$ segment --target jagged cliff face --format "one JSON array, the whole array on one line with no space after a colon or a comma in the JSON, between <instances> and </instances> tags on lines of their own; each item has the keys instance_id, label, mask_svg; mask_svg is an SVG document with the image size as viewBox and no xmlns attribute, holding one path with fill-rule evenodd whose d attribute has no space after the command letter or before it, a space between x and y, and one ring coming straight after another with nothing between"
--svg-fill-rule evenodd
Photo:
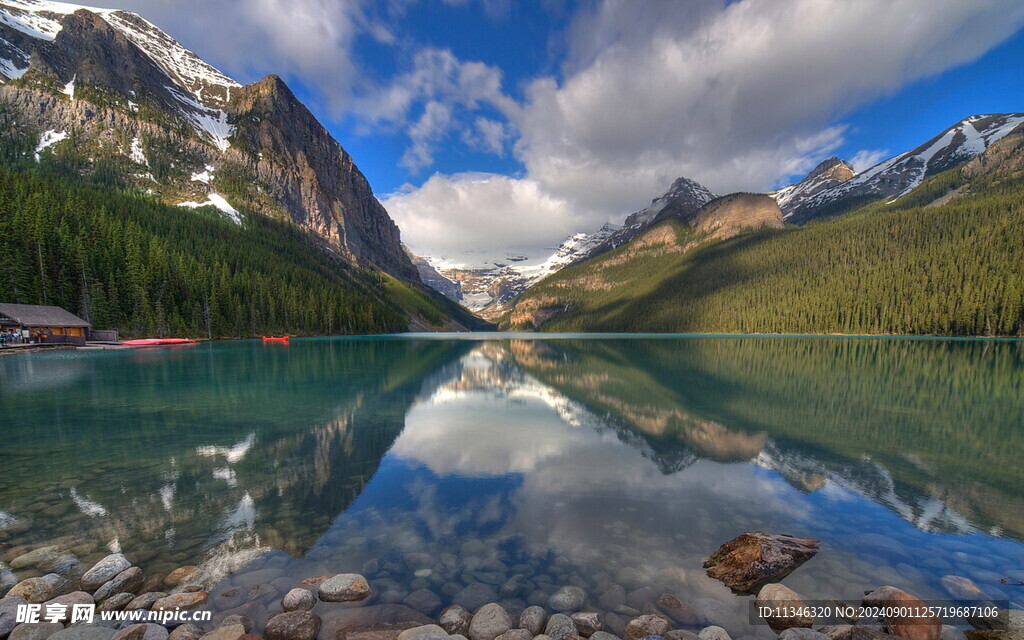
<instances>
[{"instance_id":1,"label":"jagged cliff face","mask_svg":"<svg viewBox=\"0 0 1024 640\"><path fill-rule=\"evenodd\" d=\"M88 172L102 162L118 167L124 181L157 195L170 204L213 205L239 221L238 208L293 221L348 261L381 269L407 282L421 283L416 268L402 249L399 231L348 154L278 77L270 76L245 88L221 73L136 14L33 0L0 1L0 74L8 81L0 87L0 97L18 109L20 123L39 143L36 156L60 151L60 145L74 145L84 160L81 171Z\"/></svg>"}]
</instances>

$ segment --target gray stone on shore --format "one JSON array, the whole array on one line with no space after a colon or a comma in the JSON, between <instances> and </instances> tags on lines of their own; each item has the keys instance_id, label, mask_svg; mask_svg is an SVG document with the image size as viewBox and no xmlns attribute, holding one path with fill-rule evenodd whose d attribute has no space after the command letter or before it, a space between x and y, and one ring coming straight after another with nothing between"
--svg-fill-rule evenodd
<instances>
[{"instance_id":1,"label":"gray stone on shore","mask_svg":"<svg viewBox=\"0 0 1024 640\"><path fill-rule=\"evenodd\" d=\"M728 632L720 626L713 625L701 629L698 635L699 640L732 640Z\"/></svg>"},{"instance_id":2,"label":"gray stone on shore","mask_svg":"<svg viewBox=\"0 0 1024 640\"><path fill-rule=\"evenodd\" d=\"M310 611L293 611L279 614L270 619L265 628L263 636L267 640L315 640L322 624L321 618Z\"/></svg>"},{"instance_id":3,"label":"gray stone on shore","mask_svg":"<svg viewBox=\"0 0 1024 640\"><path fill-rule=\"evenodd\" d=\"M45 640L57 632L64 629L64 625L56 622L41 622L37 623L20 624L9 634L9 640Z\"/></svg>"},{"instance_id":4,"label":"gray stone on shore","mask_svg":"<svg viewBox=\"0 0 1024 640\"><path fill-rule=\"evenodd\" d=\"M116 594L123 593L136 593L141 586L144 580L144 575L142 571L139 567L131 567L123 571L97 589L94 594L94 598L97 602L101 602Z\"/></svg>"},{"instance_id":5,"label":"gray stone on shore","mask_svg":"<svg viewBox=\"0 0 1024 640\"><path fill-rule=\"evenodd\" d=\"M175 628L170 634L168 640L199 640L206 632L196 624L186 623Z\"/></svg>"},{"instance_id":6,"label":"gray stone on shore","mask_svg":"<svg viewBox=\"0 0 1024 640\"><path fill-rule=\"evenodd\" d=\"M448 634L455 635L468 635L470 624L472 620L472 615L461 605L456 604L443 609L438 618L438 623Z\"/></svg>"},{"instance_id":7,"label":"gray stone on shore","mask_svg":"<svg viewBox=\"0 0 1024 640\"><path fill-rule=\"evenodd\" d=\"M139 610L148 610L159 600L168 596L169 594L162 592L148 592L140 595L135 598L125 607L124 611Z\"/></svg>"},{"instance_id":8,"label":"gray stone on shore","mask_svg":"<svg viewBox=\"0 0 1024 640\"><path fill-rule=\"evenodd\" d=\"M697 634L686 630L677 629L668 632L665 635L666 640L698 640Z\"/></svg>"},{"instance_id":9,"label":"gray stone on shore","mask_svg":"<svg viewBox=\"0 0 1024 640\"><path fill-rule=\"evenodd\" d=\"M474 615L470 625L468 636L469 640L493 640L498 636L509 630L513 627L513 622L507 611L500 605L496 603L488 603L481 607Z\"/></svg>"},{"instance_id":10,"label":"gray stone on shore","mask_svg":"<svg viewBox=\"0 0 1024 640\"><path fill-rule=\"evenodd\" d=\"M497 636L496 640L532 640L534 635L527 630L519 628L511 629L502 634Z\"/></svg>"},{"instance_id":11,"label":"gray stone on shore","mask_svg":"<svg viewBox=\"0 0 1024 640\"><path fill-rule=\"evenodd\" d=\"M188 623L174 628L167 640L198 640L203 637L206 633L201 626Z\"/></svg>"},{"instance_id":12,"label":"gray stone on shore","mask_svg":"<svg viewBox=\"0 0 1024 640\"><path fill-rule=\"evenodd\" d=\"M570 615L580 635L585 638L589 638L595 633L604 629L604 620L600 614L593 612L578 612Z\"/></svg>"},{"instance_id":13,"label":"gray stone on shore","mask_svg":"<svg viewBox=\"0 0 1024 640\"><path fill-rule=\"evenodd\" d=\"M397 637L397 640L440 640L448 638L449 634L440 626L433 624L414 627L400 632Z\"/></svg>"},{"instance_id":14,"label":"gray stone on shore","mask_svg":"<svg viewBox=\"0 0 1024 640\"><path fill-rule=\"evenodd\" d=\"M772 610L806 609L806 604L801 596L784 585L777 583L773 583L764 586L758 594L754 604L760 611L762 607ZM810 628L814 621L813 617L802 615L785 615L781 616L774 615L764 618L770 627L777 632L792 628ZM795 638L791 640L813 640L813 638Z\"/></svg>"},{"instance_id":15,"label":"gray stone on shore","mask_svg":"<svg viewBox=\"0 0 1024 640\"><path fill-rule=\"evenodd\" d=\"M50 636L50 640L111 640L117 631L111 628L93 624L81 624L69 627Z\"/></svg>"},{"instance_id":16,"label":"gray stone on shore","mask_svg":"<svg viewBox=\"0 0 1024 640\"><path fill-rule=\"evenodd\" d=\"M111 640L168 640L169 636L168 630L161 625L149 623L141 623L132 625L118 632Z\"/></svg>"},{"instance_id":17,"label":"gray stone on shore","mask_svg":"<svg viewBox=\"0 0 1024 640\"><path fill-rule=\"evenodd\" d=\"M63 605L68 608L63 615L59 617L57 621L62 623L66 623L70 620L72 610L74 605L92 605L95 603L93 597L89 594L83 591L76 591L71 593L59 596L47 601L43 604L45 612L47 606L52 604Z\"/></svg>"},{"instance_id":18,"label":"gray stone on shore","mask_svg":"<svg viewBox=\"0 0 1024 640\"><path fill-rule=\"evenodd\" d=\"M529 606L521 613L518 627L529 631L535 636L539 635L544 631L547 620L547 613L541 606Z\"/></svg>"},{"instance_id":19,"label":"gray stone on shore","mask_svg":"<svg viewBox=\"0 0 1024 640\"><path fill-rule=\"evenodd\" d=\"M326 602L352 602L366 599L371 593L370 586L364 577L358 574L338 574L319 584L318 595L320 600Z\"/></svg>"},{"instance_id":20,"label":"gray stone on shore","mask_svg":"<svg viewBox=\"0 0 1024 640\"><path fill-rule=\"evenodd\" d=\"M489 585L477 582L469 585L456 593L452 600L454 604L460 605L470 612L474 612L484 605L497 599L497 594L494 588Z\"/></svg>"},{"instance_id":21,"label":"gray stone on shore","mask_svg":"<svg viewBox=\"0 0 1024 640\"><path fill-rule=\"evenodd\" d=\"M549 608L560 613L570 613L578 611L582 608L586 600L586 594L581 588L574 586L566 586L561 588L557 591L549 598L548 603Z\"/></svg>"},{"instance_id":22,"label":"gray stone on shore","mask_svg":"<svg viewBox=\"0 0 1024 640\"><path fill-rule=\"evenodd\" d=\"M830 640L829 637L817 631L803 627L792 627L784 630L780 635L780 640Z\"/></svg>"},{"instance_id":23,"label":"gray stone on shore","mask_svg":"<svg viewBox=\"0 0 1024 640\"><path fill-rule=\"evenodd\" d=\"M118 553L109 555L97 563L84 574L80 580L80 585L83 590L88 591L94 591L113 578L122 572L131 567L131 563L127 560L123 554Z\"/></svg>"},{"instance_id":24,"label":"gray stone on shore","mask_svg":"<svg viewBox=\"0 0 1024 640\"><path fill-rule=\"evenodd\" d=\"M662 636L671 629L671 622L666 616L659 614L647 614L636 617L627 624L623 635L626 640L638 640L647 636L655 635Z\"/></svg>"},{"instance_id":25,"label":"gray stone on shore","mask_svg":"<svg viewBox=\"0 0 1024 640\"><path fill-rule=\"evenodd\" d=\"M203 635L200 640L237 640L245 634L244 626L240 625L230 625L232 626L220 627Z\"/></svg>"},{"instance_id":26,"label":"gray stone on shore","mask_svg":"<svg viewBox=\"0 0 1024 640\"><path fill-rule=\"evenodd\" d=\"M9 592L7 597L19 597L24 598L29 604L40 604L55 597L60 594L55 593L52 582L42 577L33 577L21 581L14 586Z\"/></svg>"},{"instance_id":27,"label":"gray stone on shore","mask_svg":"<svg viewBox=\"0 0 1024 640\"><path fill-rule=\"evenodd\" d=\"M575 624L569 616L561 613L556 613L549 618L543 635L547 635L553 640L563 640L568 637L578 635L578 631Z\"/></svg>"},{"instance_id":28,"label":"gray stone on shore","mask_svg":"<svg viewBox=\"0 0 1024 640\"><path fill-rule=\"evenodd\" d=\"M593 634L590 638L590 640L621 640L619 637L611 633L604 631L598 631Z\"/></svg>"},{"instance_id":29,"label":"gray stone on shore","mask_svg":"<svg viewBox=\"0 0 1024 640\"><path fill-rule=\"evenodd\" d=\"M0 600L0 640L6 639L18 623L16 622L18 607L29 603L22 597L9 595Z\"/></svg>"},{"instance_id":30,"label":"gray stone on shore","mask_svg":"<svg viewBox=\"0 0 1024 640\"><path fill-rule=\"evenodd\" d=\"M98 605L97 610L101 612L114 611L121 611L136 597L134 593L122 592L111 596Z\"/></svg>"},{"instance_id":31,"label":"gray stone on shore","mask_svg":"<svg viewBox=\"0 0 1024 640\"><path fill-rule=\"evenodd\" d=\"M282 606L285 611L309 611L313 609L317 602L316 597L309 590L301 588L294 588L287 593L282 599Z\"/></svg>"}]
</instances>

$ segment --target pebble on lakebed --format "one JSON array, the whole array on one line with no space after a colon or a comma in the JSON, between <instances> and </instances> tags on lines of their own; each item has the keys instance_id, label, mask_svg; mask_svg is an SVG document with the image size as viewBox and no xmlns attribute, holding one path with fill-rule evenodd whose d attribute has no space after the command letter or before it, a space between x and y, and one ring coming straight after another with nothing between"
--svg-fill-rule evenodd
<instances>
[{"instance_id":1,"label":"pebble on lakebed","mask_svg":"<svg viewBox=\"0 0 1024 640\"><path fill-rule=\"evenodd\" d=\"M144 579L142 570L120 553L109 554L88 567L69 559L64 549L51 545L26 550L0 569L17 566L26 578L9 585L0 603L0 640L310 640L624 640L733 640L730 631L740 635L746 624L718 600L698 598L689 602L659 587L667 581L682 585L688 580L684 570L663 570L656 589L640 570L624 568L602 585L582 580L563 559L549 580L524 566L502 572L499 565L461 574L462 583L444 584L443 566L424 554L410 554L406 564L414 578L407 586L385 576L374 586L360 573L325 575L296 580L268 567L247 573L215 593L203 590L203 569L190 565ZM722 546L708 562L708 573L731 587L757 591L757 603L799 602L802 596L778 582L817 552L818 541L758 532L744 534ZM953 640L959 632L935 619L892 618L875 625L828 625L803 616L765 620L785 640ZM117 628L77 624L65 628L68 618L34 624L16 623L17 607L26 604L97 604L101 610L208 610L215 612L210 623L171 625L121 623ZM1024 640L1024 612L1012 610L1006 618L972 621L979 631L967 633L967 640ZM913 595L891 586L880 586L864 595L864 604L897 605L920 603ZM953 597L984 595L982 590L965 576L946 575L941 582ZM382 559L367 566L388 570L391 561ZM57 558L61 573L44 573L42 567L53 567Z\"/></svg>"}]
</instances>

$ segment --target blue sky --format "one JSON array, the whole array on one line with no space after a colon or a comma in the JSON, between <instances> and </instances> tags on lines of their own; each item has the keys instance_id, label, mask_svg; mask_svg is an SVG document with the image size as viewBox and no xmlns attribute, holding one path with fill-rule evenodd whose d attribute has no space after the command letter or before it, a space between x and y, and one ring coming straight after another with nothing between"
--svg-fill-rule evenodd
<instances>
[{"instance_id":1,"label":"blue sky","mask_svg":"<svg viewBox=\"0 0 1024 640\"><path fill-rule=\"evenodd\" d=\"M481 263L517 252L541 259L568 234L589 231L643 207L682 174L718 192L768 190L799 178L831 154L854 161L858 168L917 145L962 118L976 113L1024 111L1024 4L1016 0L546 0L178 0L125 0L120 6L139 12L240 82L251 82L271 72L281 75L355 159L415 251L446 263Z\"/></svg>"}]
</instances>

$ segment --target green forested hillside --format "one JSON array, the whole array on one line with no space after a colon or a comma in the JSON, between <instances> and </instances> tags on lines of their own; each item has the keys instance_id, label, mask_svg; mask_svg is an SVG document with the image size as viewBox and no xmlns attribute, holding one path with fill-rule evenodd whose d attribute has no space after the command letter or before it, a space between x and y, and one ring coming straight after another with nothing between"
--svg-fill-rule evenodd
<instances>
[{"instance_id":1,"label":"green forested hillside","mask_svg":"<svg viewBox=\"0 0 1024 640\"><path fill-rule=\"evenodd\" d=\"M245 216L244 226L232 222L211 207L193 210L164 205L149 196L57 176L43 167L0 168L0 301L61 306L88 319L98 328L117 328L127 335L180 335L198 337L248 336L268 333L327 334L392 332L407 330L411 310L426 324L441 326L450 321L448 310L416 289L385 274L357 269L330 255L295 226L255 214Z\"/></svg>"},{"instance_id":2,"label":"green forested hillside","mask_svg":"<svg viewBox=\"0 0 1024 640\"><path fill-rule=\"evenodd\" d=\"M613 252L559 272L527 291L503 321L504 328L540 328L544 330L670 332L941 334L1024 336L1024 178L1017 172L968 176L969 166L932 177L911 194L893 203L869 205L845 216L799 228L755 232L679 252L688 231L669 221L679 238L673 250L638 253L628 244ZM959 188L958 197L939 205L934 200Z\"/></svg>"}]
</instances>

